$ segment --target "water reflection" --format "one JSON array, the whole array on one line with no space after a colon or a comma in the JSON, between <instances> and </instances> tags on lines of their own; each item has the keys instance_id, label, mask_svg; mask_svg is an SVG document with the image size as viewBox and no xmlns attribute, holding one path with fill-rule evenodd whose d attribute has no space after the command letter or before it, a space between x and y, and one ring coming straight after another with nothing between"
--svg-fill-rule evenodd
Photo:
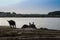
<instances>
[{"instance_id":1,"label":"water reflection","mask_svg":"<svg viewBox=\"0 0 60 40\"><path fill-rule=\"evenodd\" d=\"M28 25L30 21L31 23L34 22L37 28L44 27L44 28L48 28L52 29L50 28L55 29L60 29L60 18L0 18L0 25L4 25L9 26L8 22L6 21L8 20L12 20L16 21L17 27L20 28L25 24L27 24Z\"/></svg>"}]
</instances>

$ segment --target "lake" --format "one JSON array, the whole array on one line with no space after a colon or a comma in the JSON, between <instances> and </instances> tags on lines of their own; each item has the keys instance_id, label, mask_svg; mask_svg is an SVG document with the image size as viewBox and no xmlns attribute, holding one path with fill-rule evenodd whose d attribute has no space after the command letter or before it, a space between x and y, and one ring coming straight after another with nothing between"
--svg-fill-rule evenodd
<instances>
[{"instance_id":1,"label":"lake","mask_svg":"<svg viewBox=\"0 0 60 40\"><path fill-rule=\"evenodd\" d=\"M23 18L19 17L21 18L0 18L0 25L2 26L6 25L4 26L9 26L9 22L8 24L7 20L14 20L16 22L17 28L21 28L24 24L28 24L28 26L30 21L31 23L34 22L37 28L41 28L41 27L45 28L54 29L60 29L60 18Z\"/></svg>"}]
</instances>

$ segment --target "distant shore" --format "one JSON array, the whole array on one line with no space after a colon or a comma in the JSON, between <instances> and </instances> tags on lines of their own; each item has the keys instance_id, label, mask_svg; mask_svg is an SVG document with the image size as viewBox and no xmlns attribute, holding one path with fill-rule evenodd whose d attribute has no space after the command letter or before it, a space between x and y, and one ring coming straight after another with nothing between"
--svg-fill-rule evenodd
<instances>
[{"instance_id":1,"label":"distant shore","mask_svg":"<svg viewBox=\"0 0 60 40\"><path fill-rule=\"evenodd\" d=\"M0 17L1 18L60 18L60 17Z\"/></svg>"},{"instance_id":2,"label":"distant shore","mask_svg":"<svg viewBox=\"0 0 60 40\"><path fill-rule=\"evenodd\" d=\"M39 14L41 13L37 14L39 13L32 14L34 13L30 14L29 13L27 14L22 14L20 13L18 14L14 12L10 13L12 12L0 12L0 17L42 17L43 18L47 17L50 18L48 17L55 18L60 18L60 11L52 11L54 12L50 12L46 14Z\"/></svg>"}]
</instances>

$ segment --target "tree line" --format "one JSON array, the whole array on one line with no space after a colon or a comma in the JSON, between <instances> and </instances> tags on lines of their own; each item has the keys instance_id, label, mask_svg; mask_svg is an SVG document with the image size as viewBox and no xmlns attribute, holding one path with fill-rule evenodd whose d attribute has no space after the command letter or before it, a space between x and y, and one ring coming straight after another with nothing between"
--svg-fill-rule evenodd
<instances>
[{"instance_id":1,"label":"tree line","mask_svg":"<svg viewBox=\"0 0 60 40\"><path fill-rule=\"evenodd\" d=\"M55 12L50 12L47 14L17 14L14 12L10 13L12 12L0 12L0 17L60 17L60 11L53 11Z\"/></svg>"}]
</instances>

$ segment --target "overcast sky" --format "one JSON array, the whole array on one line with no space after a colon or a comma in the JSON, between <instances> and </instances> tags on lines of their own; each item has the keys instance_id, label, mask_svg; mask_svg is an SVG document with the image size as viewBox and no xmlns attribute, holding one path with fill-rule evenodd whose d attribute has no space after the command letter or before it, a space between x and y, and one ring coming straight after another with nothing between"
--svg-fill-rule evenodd
<instances>
[{"instance_id":1,"label":"overcast sky","mask_svg":"<svg viewBox=\"0 0 60 40\"><path fill-rule=\"evenodd\" d=\"M27 14L34 13L47 14L48 12L55 11L60 11L60 0L0 0L0 12L10 12L23 13L23 14L26 13Z\"/></svg>"}]
</instances>

